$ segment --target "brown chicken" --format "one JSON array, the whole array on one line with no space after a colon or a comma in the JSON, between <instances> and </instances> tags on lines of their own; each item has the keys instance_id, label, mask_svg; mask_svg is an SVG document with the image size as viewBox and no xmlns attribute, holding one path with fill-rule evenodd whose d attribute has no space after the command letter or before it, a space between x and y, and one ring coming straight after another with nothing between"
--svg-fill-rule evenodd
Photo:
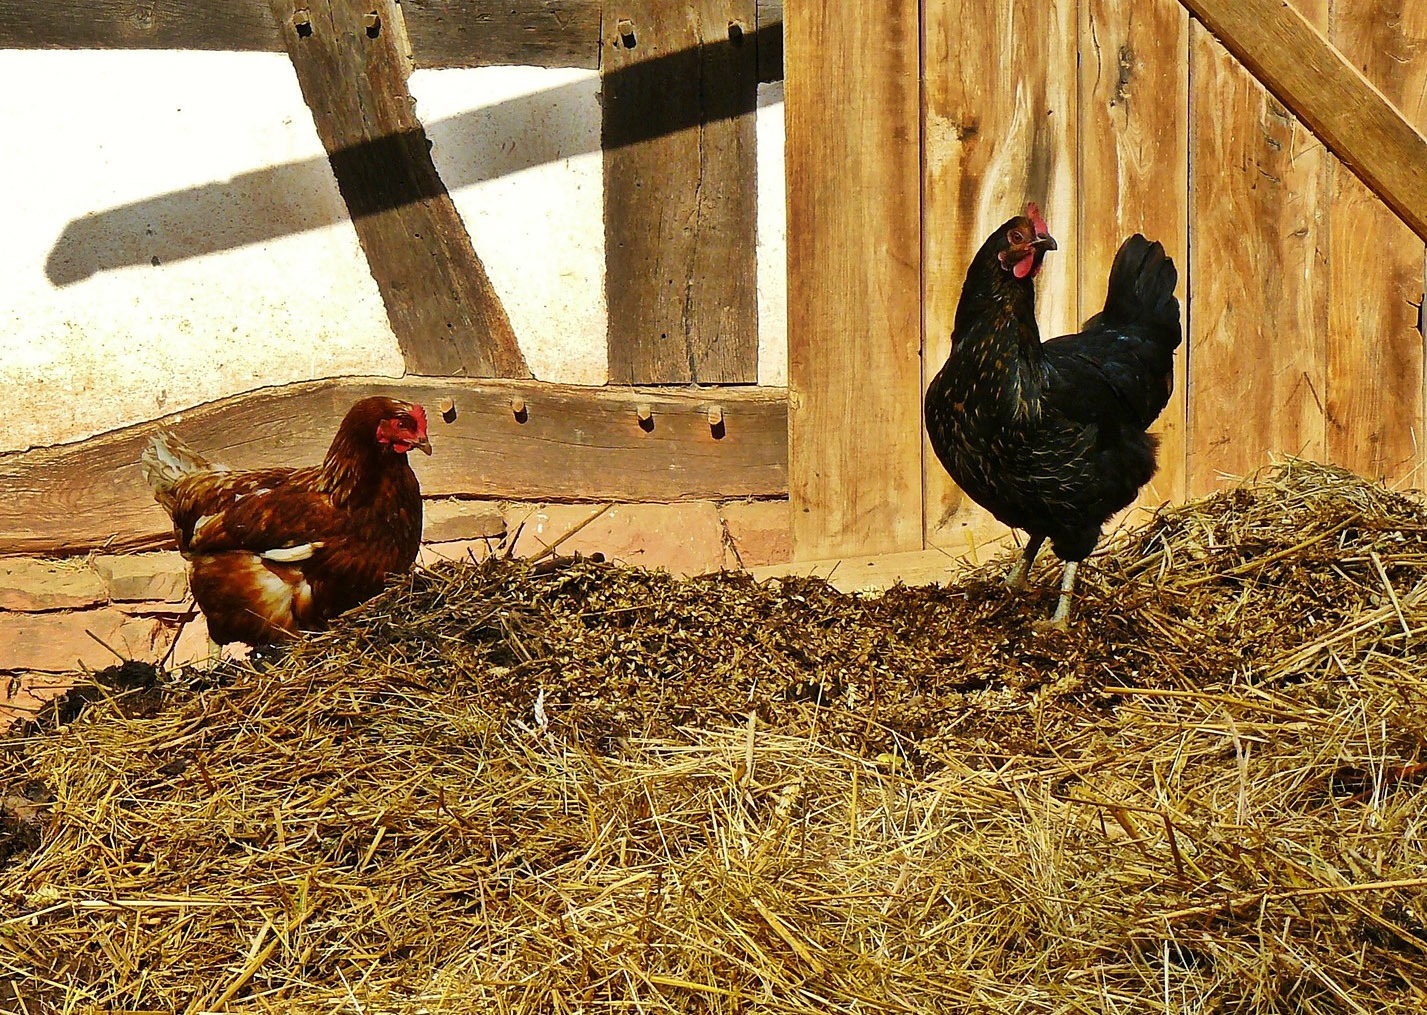
<instances>
[{"instance_id":1,"label":"brown chicken","mask_svg":"<svg viewBox=\"0 0 1427 1015\"><path fill-rule=\"evenodd\" d=\"M423 406L380 396L358 401L346 414L321 466L233 471L204 459L170 431L155 434L140 461L156 499L172 517L179 549L191 565L190 587L215 642L259 645L288 639L301 630L321 630L330 619L374 596L390 576L409 570L418 554L422 525L420 486L406 458L412 448L431 454Z\"/></svg>"}]
</instances>

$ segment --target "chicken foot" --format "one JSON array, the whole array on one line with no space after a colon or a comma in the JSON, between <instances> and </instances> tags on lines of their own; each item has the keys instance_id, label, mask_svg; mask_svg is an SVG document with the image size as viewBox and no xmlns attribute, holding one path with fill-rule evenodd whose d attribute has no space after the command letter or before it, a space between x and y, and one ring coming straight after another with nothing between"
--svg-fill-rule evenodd
<instances>
[{"instance_id":1,"label":"chicken foot","mask_svg":"<svg viewBox=\"0 0 1427 1015\"><path fill-rule=\"evenodd\" d=\"M1031 535L1020 559L1013 565L1006 578L1006 583L1009 589L1020 589L1024 586L1031 567L1047 537L1040 535Z\"/></svg>"},{"instance_id":2,"label":"chicken foot","mask_svg":"<svg viewBox=\"0 0 1427 1015\"><path fill-rule=\"evenodd\" d=\"M1048 619L1036 622L1035 629L1042 631L1067 631L1069 627L1069 619L1071 608L1071 602L1079 565L1078 560L1065 562L1057 605L1053 615Z\"/></svg>"}]
</instances>

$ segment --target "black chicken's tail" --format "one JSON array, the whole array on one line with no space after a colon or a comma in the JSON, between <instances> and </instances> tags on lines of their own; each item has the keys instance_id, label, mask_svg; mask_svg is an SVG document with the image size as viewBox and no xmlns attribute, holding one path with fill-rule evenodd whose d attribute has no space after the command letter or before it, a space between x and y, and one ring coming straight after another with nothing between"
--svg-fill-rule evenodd
<instances>
[{"instance_id":1,"label":"black chicken's tail","mask_svg":"<svg viewBox=\"0 0 1427 1015\"><path fill-rule=\"evenodd\" d=\"M1173 293L1178 279L1176 267L1159 241L1152 242L1137 233L1125 240L1116 255L1109 274L1107 300L1099 320L1110 326L1148 325L1155 336L1171 349L1179 345L1182 338L1179 302Z\"/></svg>"}]
</instances>

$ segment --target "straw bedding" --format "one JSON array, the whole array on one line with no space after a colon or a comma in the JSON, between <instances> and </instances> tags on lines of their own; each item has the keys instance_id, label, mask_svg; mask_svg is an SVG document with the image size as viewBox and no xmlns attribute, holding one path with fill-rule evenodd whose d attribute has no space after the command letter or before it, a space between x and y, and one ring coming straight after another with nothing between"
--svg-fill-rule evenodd
<instances>
[{"instance_id":1,"label":"straw bedding","mask_svg":"<svg viewBox=\"0 0 1427 1015\"><path fill-rule=\"evenodd\" d=\"M496 559L417 573L328 632L256 666L162 676L135 664L100 675L88 692L6 742L0 760L0 1011L138 1010L304 1012L1408 1012L1427 1004L1427 851L1423 844L1427 670L1418 644L1427 626L1427 512L1420 503L1325 466L1289 461L1247 486L1174 509L1112 539L1090 569L1069 635L1034 634L1056 585L1053 564L1036 570L1037 591L1012 596L999 583L1003 564L949 574L949 585L848 597L813 579L756 583L735 573L694 580L582 561L549 567Z\"/></svg>"}]
</instances>

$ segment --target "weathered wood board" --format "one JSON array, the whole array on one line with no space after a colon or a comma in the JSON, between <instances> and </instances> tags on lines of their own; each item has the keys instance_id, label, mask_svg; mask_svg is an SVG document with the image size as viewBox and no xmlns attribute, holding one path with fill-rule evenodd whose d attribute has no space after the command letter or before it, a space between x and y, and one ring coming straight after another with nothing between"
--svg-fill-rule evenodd
<instances>
[{"instance_id":1,"label":"weathered wood board","mask_svg":"<svg viewBox=\"0 0 1427 1015\"><path fill-rule=\"evenodd\" d=\"M1357 178L1340 165L1333 168L1330 212L1331 240L1326 457L1368 476L1420 488L1424 446L1423 419L1423 336L1418 329L1424 270L1424 243ZM1397 4L1395 18L1376 5L1334 4L1329 32L1331 40L1421 130L1427 130L1427 3ZM1416 173L1427 176L1427 166L1418 164Z\"/></svg>"},{"instance_id":2,"label":"weathered wood board","mask_svg":"<svg viewBox=\"0 0 1427 1015\"><path fill-rule=\"evenodd\" d=\"M616 384L704 383L757 383L756 200L755 121L758 53L751 36L756 22L755 0L615 0L604 7L602 85L609 379Z\"/></svg>"},{"instance_id":3,"label":"weathered wood board","mask_svg":"<svg viewBox=\"0 0 1427 1015\"><path fill-rule=\"evenodd\" d=\"M920 281L921 267L919 55L919 4L913 0L891 0L871 16L854 0L808 0L785 10L786 146L788 213L788 326L790 405L790 492L794 557L809 558L915 549L921 546Z\"/></svg>"},{"instance_id":4,"label":"weathered wood board","mask_svg":"<svg viewBox=\"0 0 1427 1015\"><path fill-rule=\"evenodd\" d=\"M130 549L166 544L170 527L140 475L139 455L156 426L168 426L203 453L234 468L315 464L321 460L344 413L357 399L379 393L418 401L428 407L434 456L411 456L425 495L527 500L636 502L783 496L787 491L787 398L783 389L757 388L712 391L585 388L527 381L345 379L259 390L70 445L0 456L0 553L76 553L99 547ZM455 420L447 424L436 407L443 397L455 402ZM708 422L711 406L722 407L721 437Z\"/></svg>"},{"instance_id":5,"label":"weathered wood board","mask_svg":"<svg viewBox=\"0 0 1427 1015\"><path fill-rule=\"evenodd\" d=\"M1328 307L1326 154L1321 144L1201 25L1193 24L1192 36L1190 278L1188 493L1195 496L1219 486L1225 476L1247 475L1268 464L1273 453L1285 453L1320 459L1324 453ZM1326 0L1313 0L1318 18L1326 15Z\"/></svg>"},{"instance_id":6,"label":"weathered wood board","mask_svg":"<svg viewBox=\"0 0 1427 1015\"><path fill-rule=\"evenodd\" d=\"M1178 0L1083 0L1080 15L1081 68L1079 193L1082 224L1078 257L1081 320L1098 311L1103 303L1111 264L1121 242L1136 231L1162 243L1178 269L1182 321L1187 325L1190 262L1188 252L1189 99L1189 19ZM1147 507L1183 499L1185 491L1188 343L1175 356L1175 394L1152 430L1160 439L1158 473L1142 492L1138 503Z\"/></svg>"},{"instance_id":7,"label":"weathered wood board","mask_svg":"<svg viewBox=\"0 0 1427 1015\"><path fill-rule=\"evenodd\" d=\"M301 87L328 156L409 371L420 375L529 377L528 370L507 315L432 160L429 143L406 86L407 64L401 42L401 15L392 0L271 0L272 12L283 33Z\"/></svg>"},{"instance_id":8,"label":"weathered wood board","mask_svg":"<svg viewBox=\"0 0 1427 1015\"><path fill-rule=\"evenodd\" d=\"M15 0L0 0L0 48L35 49L158 49L283 52L285 48L280 31L270 16L267 0ZM601 0L510 0L501 4L484 0L402 0L417 67L476 66L517 64L597 68Z\"/></svg>"},{"instance_id":9,"label":"weathered wood board","mask_svg":"<svg viewBox=\"0 0 1427 1015\"><path fill-rule=\"evenodd\" d=\"M947 0L927 5L925 25L925 174L923 198L924 266L922 285L924 322L923 391L946 361L956 306L969 262L992 230L1036 201L1060 247L1047 256L1037 284L1037 316L1043 339L1073 331L1080 322L1078 258L1080 247L1077 174L1078 120L1076 4L1070 0L1029 0L1015 5L986 0ZM962 496L924 440L925 473L924 510L926 544L961 549L969 531L984 528L981 511Z\"/></svg>"},{"instance_id":10,"label":"weathered wood board","mask_svg":"<svg viewBox=\"0 0 1427 1015\"><path fill-rule=\"evenodd\" d=\"M1300 0L1180 0L1233 52L1234 56L1415 231L1418 236L1427 242L1427 174L1420 168L1427 163L1427 141L1383 93L1386 79L1374 83L1328 41L1326 15L1321 3ZM1358 3L1356 18L1381 23L1380 41L1400 36L1403 17L1417 17L1418 4L1385 5ZM1369 64L1369 57L1359 54L1359 65Z\"/></svg>"}]
</instances>

